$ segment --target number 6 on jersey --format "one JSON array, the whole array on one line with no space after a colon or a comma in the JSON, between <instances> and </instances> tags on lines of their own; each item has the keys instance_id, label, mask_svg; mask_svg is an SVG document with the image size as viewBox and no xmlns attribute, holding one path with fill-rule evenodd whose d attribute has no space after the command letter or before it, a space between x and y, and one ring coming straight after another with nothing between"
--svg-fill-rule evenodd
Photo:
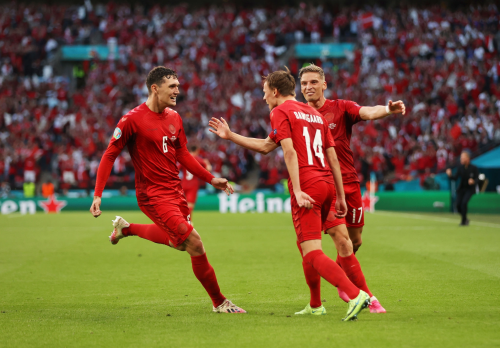
<instances>
[{"instance_id":1,"label":"number 6 on jersey","mask_svg":"<svg viewBox=\"0 0 500 348\"><path fill-rule=\"evenodd\" d=\"M168 152L168 145L167 140L168 142L168 136L163 136L163 152L166 153Z\"/></svg>"},{"instance_id":2,"label":"number 6 on jersey","mask_svg":"<svg viewBox=\"0 0 500 348\"><path fill-rule=\"evenodd\" d=\"M323 167L325 167L324 156L322 149L323 143L321 135L321 131L317 128L316 132L312 146L315 156L319 158ZM303 130L303 135L305 138L307 153L308 159L308 163L309 165L313 165L313 160L312 156L310 135L309 134L308 127L304 127Z\"/></svg>"}]
</instances>

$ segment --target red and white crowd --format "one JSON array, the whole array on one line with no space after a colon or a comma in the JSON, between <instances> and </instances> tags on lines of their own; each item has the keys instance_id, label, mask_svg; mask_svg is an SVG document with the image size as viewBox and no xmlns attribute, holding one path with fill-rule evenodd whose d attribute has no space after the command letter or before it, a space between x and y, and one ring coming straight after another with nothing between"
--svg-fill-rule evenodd
<instances>
[{"instance_id":1,"label":"red and white crowd","mask_svg":"<svg viewBox=\"0 0 500 348\"><path fill-rule=\"evenodd\" d=\"M207 127L209 117L224 117L234 131L247 136L266 137L269 133L269 111L262 97L262 76L287 64L295 75L303 62L287 52L296 42L354 42L357 48L343 59L318 59L313 62L324 67L328 84L327 97L353 100L362 105L386 104L389 99L405 101L407 115L391 116L381 121L361 123L354 127L352 143L357 169L363 182L372 170L380 180L406 180L442 171L465 147L475 151L484 151L500 140L500 15L495 5L456 12L437 7L420 10L405 8L390 9L372 8L331 11L326 8L301 5L295 8L238 10L231 6L194 9L184 6L169 7L133 5L93 5L87 1L81 6L7 4L0 7L0 179L19 189L25 181L55 181L60 189L92 189L100 158L120 117L146 99L145 75L155 65L165 65L178 71L182 94L175 109L182 115L189 142L201 145L201 155L211 162L214 172L239 183L254 168L260 168L260 185L272 187L287 175L280 152L267 156L256 155L212 136ZM71 64L60 60L60 47L66 45L115 44L119 47L116 59L83 61L73 69ZM133 186L133 168L128 154L124 151L117 160L108 187Z\"/></svg>"}]
</instances>

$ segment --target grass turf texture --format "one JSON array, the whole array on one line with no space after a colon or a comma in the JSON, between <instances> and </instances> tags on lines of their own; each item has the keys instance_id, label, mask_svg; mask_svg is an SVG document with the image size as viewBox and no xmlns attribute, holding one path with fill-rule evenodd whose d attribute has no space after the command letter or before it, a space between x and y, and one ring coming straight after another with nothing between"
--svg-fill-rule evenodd
<instances>
[{"instance_id":1,"label":"grass turf texture","mask_svg":"<svg viewBox=\"0 0 500 348\"><path fill-rule=\"evenodd\" d=\"M449 214L423 215L380 212L366 217L364 244L358 255L371 289L387 310L388 314L371 314L365 310L356 322L340 322L348 307L338 297L334 287L322 280L322 294L328 314L324 316L294 316L294 312L302 309L308 303L308 289L305 283L290 216L286 214L243 214L195 213L195 228L201 233L210 260L216 271L223 293L250 313L243 315L216 314L211 312L210 300L192 273L189 255L136 237L126 238L114 247L108 241L114 212L105 212L98 220L83 212L56 215L0 216L0 347L42 346L51 347L121 346L218 347L264 346L289 347L320 345L346 347L479 347L499 345L500 297L498 290L500 271L500 216L471 216L471 227L458 227L458 218ZM130 222L149 223L142 213L126 212L123 216ZM324 237L324 251L333 258L335 250L329 237Z\"/></svg>"}]
</instances>

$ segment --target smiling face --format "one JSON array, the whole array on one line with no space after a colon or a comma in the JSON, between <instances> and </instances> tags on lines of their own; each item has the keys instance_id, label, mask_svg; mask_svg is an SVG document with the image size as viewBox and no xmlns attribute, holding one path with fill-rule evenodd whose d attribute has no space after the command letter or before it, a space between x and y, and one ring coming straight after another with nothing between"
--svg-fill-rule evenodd
<instances>
[{"instance_id":1,"label":"smiling face","mask_svg":"<svg viewBox=\"0 0 500 348\"><path fill-rule=\"evenodd\" d=\"M156 94L158 101L160 105L165 105L168 107L174 107L176 104L176 98L180 93L179 88L180 84L177 78L173 77L168 78L164 76L162 83L158 84L154 83L151 87L151 93Z\"/></svg>"},{"instance_id":2,"label":"smiling face","mask_svg":"<svg viewBox=\"0 0 500 348\"><path fill-rule=\"evenodd\" d=\"M327 87L326 82L320 75L319 73L313 72L305 72L301 77L301 91L303 95L307 102L315 102L319 100L323 95Z\"/></svg>"},{"instance_id":3,"label":"smiling face","mask_svg":"<svg viewBox=\"0 0 500 348\"><path fill-rule=\"evenodd\" d=\"M277 97L277 93L278 95L277 89L271 90L267 82L265 82L263 88L264 96L263 98L266 102L267 103L270 110L273 110L278 104Z\"/></svg>"}]
</instances>

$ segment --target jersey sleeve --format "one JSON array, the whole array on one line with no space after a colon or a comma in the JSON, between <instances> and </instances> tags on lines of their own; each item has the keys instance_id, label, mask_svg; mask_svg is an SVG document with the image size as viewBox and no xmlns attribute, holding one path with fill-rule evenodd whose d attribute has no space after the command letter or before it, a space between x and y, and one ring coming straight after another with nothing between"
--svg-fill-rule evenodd
<instances>
[{"instance_id":1,"label":"jersey sleeve","mask_svg":"<svg viewBox=\"0 0 500 348\"><path fill-rule=\"evenodd\" d=\"M281 140L292 137L291 129L291 125L287 115L284 111L279 109L271 111L271 124L272 130L269 136L276 144L279 144Z\"/></svg>"},{"instance_id":2,"label":"jersey sleeve","mask_svg":"<svg viewBox=\"0 0 500 348\"><path fill-rule=\"evenodd\" d=\"M131 120L123 117L118 123L115 129L107 149L103 155L96 175L96 182L94 196L101 196L112 169L114 161L128 142L132 137L134 133L134 127Z\"/></svg>"},{"instance_id":3,"label":"jersey sleeve","mask_svg":"<svg viewBox=\"0 0 500 348\"><path fill-rule=\"evenodd\" d=\"M344 108L345 116L349 119L350 123L354 124L359 122L362 121L359 112L361 108L361 106L356 103L352 101L344 100L343 103Z\"/></svg>"}]
</instances>

